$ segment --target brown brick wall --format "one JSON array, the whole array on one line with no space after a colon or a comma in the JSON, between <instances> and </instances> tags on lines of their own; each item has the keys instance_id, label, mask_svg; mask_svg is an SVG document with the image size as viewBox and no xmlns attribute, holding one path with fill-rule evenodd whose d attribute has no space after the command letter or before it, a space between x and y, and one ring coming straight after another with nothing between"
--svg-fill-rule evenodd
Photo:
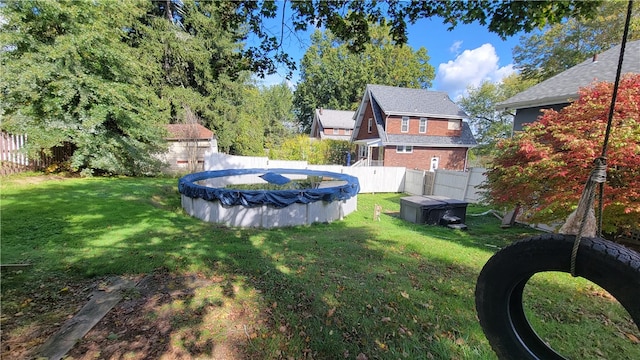
<instances>
[{"instance_id":1,"label":"brown brick wall","mask_svg":"<svg viewBox=\"0 0 640 360\"><path fill-rule=\"evenodd\" d=\"M363 117L360 129L358 130L358 134L357 139L371 139L380 137L377 130L375 119L373 120L372 131L371 133L368 133L368 119L371 118L373 119L373 113L370 104L365 110L364 117Z\"/></svg>"},{"instance_id":2,"label":"brown brick wall","mask_svg":"<svg viewBox=\"0 0 640 360\"><path fill-rule=\"evenodd\" d=\"M351 132L348 132L347 129L342 128L338 128L338 133L334 133L334 128L324 128L324 131L323 131L325 135L351 135Z\"/></svg>"},{"instance_id":3,"label":"brown brick wall","mask_svg":"<svg viewBox=\"0 0 640 360\"><path fill-rule=\"evenodd\" d=\"M461 130L448 130L448 119L428 118L427 121L427 133L419 133L420 117L409 117L409 131L405 133L401 132L402 116L391 116L387 118L387 123L386 130L387 134L396 134L419 135L444 136L461 136Z\"/></svg>"},{"instance_id":4,"label":"brown brick wall","mask_svg":"<svg viewBox=\"0 0 640 360\"><path fill-rule=\"evenodd\" d=\"M411 169L429 170L431 158L435 156L439 157L439 169L454 170L464 171L466 148L435 148L413 147L413 153L396 153L396 146L386 146L384 154L384 166L395 166L404 167Z\"/></svg>"}]
</instances>

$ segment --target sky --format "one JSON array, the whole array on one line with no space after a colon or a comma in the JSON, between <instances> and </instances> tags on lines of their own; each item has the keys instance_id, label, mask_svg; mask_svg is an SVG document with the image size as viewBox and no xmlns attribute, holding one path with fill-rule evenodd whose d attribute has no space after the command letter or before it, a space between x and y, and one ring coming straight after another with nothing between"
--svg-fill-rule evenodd
<instances>
[{"instance_id":1,"label":"sky","mask_svg":"<svg viewBox=\"0 0 640 360\"><path fill-rule=\"evenodd\" d=\"M431 90L444 91L448 93L451 99L455 100L464 95L468 86L478 86L484 81L498 82L503 78L514 72L512 56L512 48L519 44L520 34L508 38L504 40L497 35L489 32L485 27L477 24L459 25L451 31L447 31L448 25L442 24L441 19L435 17L431 19L422 19L415 24L408 26L408 43L415 51L421 47L425 47L431 59L429 63L435 68L436 74ZM282 42L284 50L289 53L297 63L298 69L303 55L310 45L310 31L286 35ZM286 71L284 67L279 69L278 73L267 77L259 82L266 86L282 83L285 79ZM272 20L270 27L275 34L279 36L280 19ZM299 72L295 71L289 84L294 87L299 78Z\"/></svg>"}]
</instances>

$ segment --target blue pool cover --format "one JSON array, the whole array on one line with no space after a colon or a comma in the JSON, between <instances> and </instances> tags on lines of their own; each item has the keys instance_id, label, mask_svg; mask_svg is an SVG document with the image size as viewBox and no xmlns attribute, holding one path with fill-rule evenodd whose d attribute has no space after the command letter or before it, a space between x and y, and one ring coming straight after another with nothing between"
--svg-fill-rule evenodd
<instances>
[{"instance_id":1,"label":"blue pool cover","mask_svg":"<svg viewBox=\"0 0 640 360\"><path fill-rule=\"evenodd\" d=\"M178 179L178 189L181 194L193 198L199 198L209 201L219 201L225 206L241 205L247 207L254 207L264 205L268 205L278 208L283 208L294 203L306 204L318 201L324 201L329 202L348 199L356 195L360 189L359 182L356 177L345 174L321 171L298 169L232 169L228 170L208 171L190 174ZM346 184L325 188L286 190L242 190L227 188L215 188L197 184L198 181L214 178L249 174L260 174L267 181L276 183L288 179L281 174L320 176L338 180L346 181Z\"/></svg>"}]
</instances>

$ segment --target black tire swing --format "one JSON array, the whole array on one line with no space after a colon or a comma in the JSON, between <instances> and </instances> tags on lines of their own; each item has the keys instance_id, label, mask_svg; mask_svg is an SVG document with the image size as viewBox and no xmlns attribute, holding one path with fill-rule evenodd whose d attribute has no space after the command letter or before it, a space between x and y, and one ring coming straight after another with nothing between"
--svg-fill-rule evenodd
<instances>
[{"instance_id":1,"label":"black tire swing","mask_svg":"<svg viewBox=\"0 0 640 360\"><path fill-rule=\"evenodd\" d=\"M612 120L633 2L629 1L625 27L605 138L601 157L595 160L597 164L587 184L580 200L577 213L581 218L577 235L549 234L532 237L515 242L494 254L484 266L477 280L475 295L476 309L481 326L493 349L500 359L565 359L538 336L527 319L523 307L523 290L530 278L537 273L552 271L569 273L573 276L580 276L602 287L619 301L640 330L640 254L623 246L602 238L599 224L597 237L582 237L584 226L590 209L593 209L594 197L593 184L600 183L600 199L602 199L602 185L607 175L600 172L606 163L606 151ZM601 223L602 200L599 200L599 217Z\"/></svg>"}]
</instances>

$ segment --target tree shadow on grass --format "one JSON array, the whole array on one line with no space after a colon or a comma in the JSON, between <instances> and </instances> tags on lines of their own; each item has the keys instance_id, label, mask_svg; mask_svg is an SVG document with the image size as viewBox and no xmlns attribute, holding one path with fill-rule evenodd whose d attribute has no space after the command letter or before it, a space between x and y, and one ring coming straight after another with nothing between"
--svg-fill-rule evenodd
<instances>
[{"instance_id":1,"label":"tree shadow on grass","mask_svg":"<svg viewBox=\"0 0 640 360\"><path fill-rule=\"evenodd\" d=\"M3 260L33 262L33 270L3 281L3 300L8 293L11 304L2 305L12 315L33 292L23 286L26 282L41 283L45 273L53 276L62 284L84 277L94 278L114 274L149 274L166 268L166 276L175 277L174 287L189 287L179 276L198 277L210 282L181 297L166 297L155 307L146 310L156 328L142 329L123 342L120 330L105 333L108 340L118 344L118 351L155 356L155 351L188 353L192 356L213 356L214 352L234 348L237 356L250 358L307 357L322 358L355 357L362 352L370 358L424 358L430 354L435 358L480 358L492 355L476 321L473 303L473 289L478 268L437 253L424 252L421 247L433 234L427 228L396 222L401 239L380 230L378 224L367 220L268 230L228 228L201 222L177 211L180 202L173 179L95 179L53 183L29 188L28 193L14 192L3 196ZM135 337L158 332L163 322L152 317L168 312L169 331L155 335L159 342L153 349L141 347ZM117 311L108 329L127 319L126 306ZM24 323L41 321L42 317L24 316ZM61 322L65 314L60 314L52 322ZM3 340L12 333L3 331ZM446 239L449 232L437 236Z\"/></svg>"}]
</instances>

